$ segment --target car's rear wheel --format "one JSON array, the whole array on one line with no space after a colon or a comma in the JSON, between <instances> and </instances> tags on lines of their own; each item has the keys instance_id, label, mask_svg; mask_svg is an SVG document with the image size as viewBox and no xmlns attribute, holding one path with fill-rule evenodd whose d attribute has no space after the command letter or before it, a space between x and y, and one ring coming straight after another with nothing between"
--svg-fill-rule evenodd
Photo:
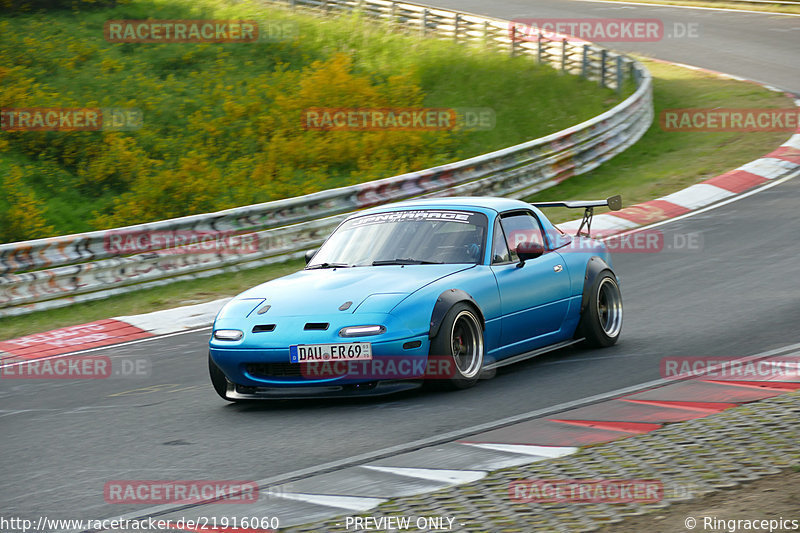
<instances>
[{"instance_id":1,"label":"car's rear wheel","mask_svg":"<svg viewBox=\"0 0 800 533\"><path fill-rule=\"evenodd\" d=\"M430 354L436 362L436 371L428 371L428 385L452 389L464 389L475 385L480 377L484 361L484 349L483 330L477 311L471 306L464 303L457 303L446 313L438 332L431 342Z\"/></svg>"},{"instance_id":2,"label":"car's rear wheel","mask_svg":"<svg viewBox=\"0 0 800 533\"><path fill-rule=\"evenodd\" d=\"M235 400L227 397L228 381L225 375L219 367L214 362L209 354L208 362L210 378L214 389L221 398L231 402L235 402Z\"/></svg>"},{"instance_id":3,"label":"car's rear wheel","mask_svg":"<svg viewBox=\"0 0 800 533\"><path fill-rule=\"evenodd\" d=\"M579 332L585 339L587 344L594 347L607 347L616 343L621 333L623 314L623 309L621 293L615 277L610 271L604 271L599 274L590 288L589 296L586 308L584 309L579 328Z\"/></svg>"}]
</instances>

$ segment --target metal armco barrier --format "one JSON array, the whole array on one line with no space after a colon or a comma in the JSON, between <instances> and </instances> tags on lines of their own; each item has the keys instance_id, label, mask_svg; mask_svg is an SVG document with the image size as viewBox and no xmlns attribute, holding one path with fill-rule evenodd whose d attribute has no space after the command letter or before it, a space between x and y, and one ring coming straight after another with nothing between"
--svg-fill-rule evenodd
<instances>
[{"instance_id":1,"label":"metal armco barrier","mask_svg":"<svg viewBox=\"0 0 800 533\"><path fill-rule=\"evenodd\" d=\"M0 245L0 317L9 316L99 299L144 288L258 266L301 256L303 251L318 245L349 212L411 197L454 195L490 195L520 198L597 167L638 140L651 125L653 116L651 75L640 63L587 42L569 39L520 41L509 22L409 4L376 0L276 0L272 3L316 12L360 12L364 17L383 20L426 35L476 43L530 56L565 72L582 76L615 89L630 78L636 83L635 93L609 111L587 121L548 136L466 160L370 182L267 203L114 229ZM235 251L203 247L204 237L213 241L214 234L245 238L249 246ZM138 253L128 253L120 243L131 243ZM182 235L195 244L175 246Z\"/></svg>"}]
</instances>

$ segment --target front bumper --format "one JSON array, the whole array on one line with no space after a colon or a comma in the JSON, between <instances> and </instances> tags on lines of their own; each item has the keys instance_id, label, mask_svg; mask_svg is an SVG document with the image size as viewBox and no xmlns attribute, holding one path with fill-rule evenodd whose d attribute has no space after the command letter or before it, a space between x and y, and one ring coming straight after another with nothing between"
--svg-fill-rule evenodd
<instances>
[{"instance_id":1,"label":"front bumper","mask_svg":"<svg viewBox=\"0 0 800 533\"><path fill-rule=\"evenodd\" d=\"M330 396L365 395L386 394L413 387L410 382L420 381L424 375L429 351L429 340L426 334L411 337L372 343L373 361L336 362L307 365L290 362L289 347L275 348L230 347L224 348L212 345L209 351L211 358L231 383L229 394L230 398L241 399L255 395L259 397L303 397L306 393L317 398L323 391ZM370 338L365 336L362 342L368 342Z\"/></svg>"}]
</instances>

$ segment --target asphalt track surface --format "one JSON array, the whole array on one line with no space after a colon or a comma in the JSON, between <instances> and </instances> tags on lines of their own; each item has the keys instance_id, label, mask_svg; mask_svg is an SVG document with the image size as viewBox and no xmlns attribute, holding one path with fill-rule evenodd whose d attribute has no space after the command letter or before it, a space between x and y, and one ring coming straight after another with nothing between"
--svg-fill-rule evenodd
<instances>
[{"instance_id":1,"label":"asphalt track surface","mask_svg":"<svg viewBox=\"0 0 800 533\"><path fill-rule=\"evenodd\" d=\"M146 357L152 364L150 377L74 381L0 380L0 433L2 437L0 498L4 516L99 519L143 508L104 503L103 484L111 480L144 479L261 479L633 385L659 378L659 360L669 356L738 357L797 342L800 319L800 210L800 177L710 211L661 226L667 245L680 244L691 234L701 249L639 254L617 254L613 261L623 283L625 320L621 343L607 350L568 349L501 370L497 377L470 390L451 393L415 392L380 400L300 401L231 406L217 397L208 383L206 360L207 331L192 332L94 352L117 358ZM701 38L687 43L669 41L616 47L749 77L800 92L800 17L740 14L574 2L490 2L438 0L438 5L505 17L559 16L663 17L665 21L701 20Z\"/></svg>"}]
</instances>

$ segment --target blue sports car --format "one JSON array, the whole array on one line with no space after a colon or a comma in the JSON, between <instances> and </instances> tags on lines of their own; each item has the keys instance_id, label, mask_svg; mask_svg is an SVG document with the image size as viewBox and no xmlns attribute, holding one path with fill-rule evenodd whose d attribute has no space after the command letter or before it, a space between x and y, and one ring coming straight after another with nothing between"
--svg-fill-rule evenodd
<instances>
[{"instance_id":1,"label":"blue sports car","mask_svg":"<svg viewBox=\"0 0 800 533\"><path fill-rule=\"evenodd\" d=\"M595 347L614 345L622 328L622 298L606 245L588 236L594 207L621 208L619 195L604 201L528 203L504 198L475 197L422 199L386 205L355 213L343 221L319 249L307 252L304 270L251 288L227 303L216 317L209 346L209 367L212 384L222 398L232 401L265 398L290 398L388 394L425 384L436 387L467 388L496 368L581 341ZM583 220L576 236L569 236L551 223L538 208L555 206L585 209Z\"/></svg>"}]
</instances>

